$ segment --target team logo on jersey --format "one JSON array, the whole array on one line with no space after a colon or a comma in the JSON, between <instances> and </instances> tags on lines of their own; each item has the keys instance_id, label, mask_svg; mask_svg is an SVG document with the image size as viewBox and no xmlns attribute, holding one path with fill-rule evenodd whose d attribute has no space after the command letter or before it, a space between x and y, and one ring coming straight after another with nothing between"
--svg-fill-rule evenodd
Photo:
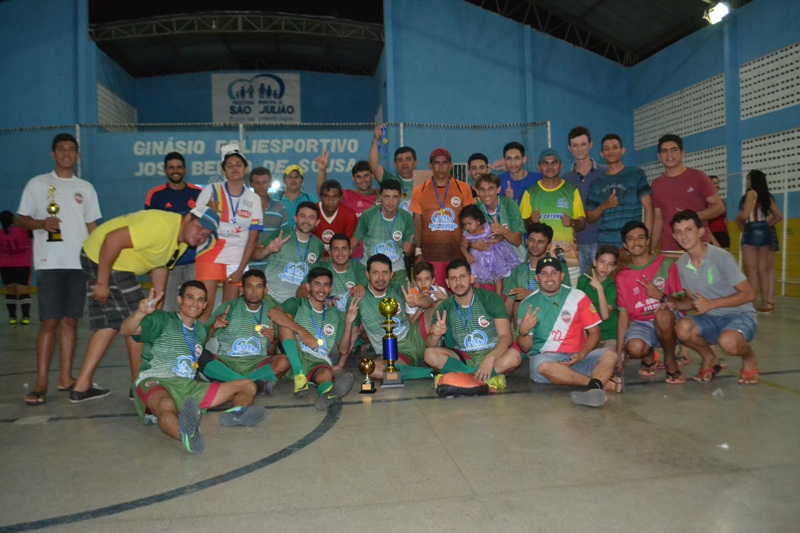
<instances>
[{"instance_id":1,"label":"team logo on jersey","mask_svg":"<svg viewBox=\"0 0 800 533\"><path fill-rule=\"evenodd\" d=\"M454 211L450 208L447 208L434 211L431 217L431 222L428 227L432 231L454 231L458 226L454 221L456 217Z\"/></svg>"},{"instance_id":2,"label":"team logo on jersey","mask_svg":"<svg viewBox=\"0 0 800 533\"><path fill-rule=\"evenodd\" d=\"M384 241L386 242L381 242L375 245L374 250L374 254L384 254L393 262L400 258L392 241Z\"/></svg>"},{"instance_id":3,"label":"team logo on jersey","mask_svg":"<svg viewBox=\"0 0 800 533\"><path fill-rule=\"evenodd\" d=\"M593 312L597 312L596 308L595 308L594 304L590 304L590 310Z\"/></svg>"},{"instance_id":4,"label":"team logo on jersey","mask_svg":"<svg viewBox=\"0 0 800 533\"><path fill-rule=\"evenodd\" d=\"M400 208L409 211L410 203L410 199L403 199L400 204ZM378 205L382 205L380 203L376 201L377 206ZM405 193L403 196L406 197Z\"/></svg>"},{"instance_id":5,"label":"team logo on jersey","mask_svg":"<svg viewBox=\"0 0 800 533\"><path fill-rule=\"evenodd\" d=\"M653 281L654 285L660 290L663 292L663 290L665 286L665 279L662 277L656 277Z\"/></svg>"},{"instance_id":6,"label":"team logo on jersey","mask_svg":"<svg viewBox=\"0 0 800 533\"><path fill-rule=\"evenodd\" d=\"M246 356L261 355L261 341L256 337L252 336L245 338L240 338L233 342L229 351L224 355L233 356Z\"/></svg>"},{"instance_id":7,"label":"team logo on jersey","mask_svg":"<svg viewBox=\"0 0 800 533\"><path fill-rule=\"evenodd\" d=\"M494 347L496 343L492 343L488 342L488 336L483 331L475 330L464 337L464 350L469 352L490 349Z\"/></svg>"},{"instance_id":8,"label":"team logo on jersey","mask_svg":"<svg viewBox=\"0 0 800 533\"><path fill-rule=\"evenodd\" d=\"M335 329L333 325L329 324L325 324L324 329L323 327L323 332L325 335L332 336L335 334Z\"/></svg>"},{"instance_id":9,"label":"team logo on jersey","mask_svg":"<svg viewBox=\"0 0 800 533\"><path fill-rule=\"evenodd\" d=\"M570 312L566 310L563 310L560 315L561 320L565 323L568 324L572 321L572 316Z\"/></svg>"},{"instance_id":10,"label":"team logo on jersey","mask_svg":"<svg viewBox=\"0 0 800 533\"><path fill-rule=\"evenodd\" d=\"M248 210L241 209L236 212L237 216L239 216L243 218L247 218L251 216L252 212Z\"/></svg>"},{"instance_id":11,"label":"team logo on jersey","mask_svg":"<svg viewBox=\"0 0 800 533\"><path fill-rule=\"evenodd\" d=\"M569 207L569 203L567 199L563 198L559 198L556 203L558 208L561 209L568 209Z\"/></svg>"},{"instance_id":12,"label":"team logo on jersey","mask_svg":"<svg viewBox=\"0 0 800 533\"><path fill-rule=\"evenodd\" d=\"M194 378L195 374L195 370L192 366L193 361L194 361L193 357L186 355L182 355L177 357L175 365L171 371L178 376L183 377L190 378Z\"/></svg>"},{"instance_id":13,"label":"team logo on jersey","mask_svg":"<svg viewBox=\"0 0 800 533\"><path fill-rule=\"evenodd\" d=\"M452 197L451 200L451 205L455 207L459 207L461 205L461 201L460 197Z\"/></svg>"},{"instance_id":14,"label":"team logo on jersey","mask_svg":"<svg viewBox=\"0 0 800 533\"><path fill-rule=\"evenodd\" d=\"M308 267L305 263L300 262L296 263L288 263L285 267L283 272L278 276L281 281L295 285L300 285L305 278L308 272Z\"/></svg>"},{"instance_id":15,"label":"team logo on jersey","mask_svg":"<svg viewBox=\"0 0 800 533\"><path fill-rule=\"evenodd\" d=\"M332 300L336 308L340 310L341 312L346 313L347 309L347 300L346 296L333 296Z\"/></svg>"},{"instance_id":16,"label":"team logo on jersey","mask_svg":"<svg viewBox=\"0 0 800 533\"><path fill-rule=\"evenodd\" d=\"M352 288L356 285L355 282L351 281L347 281L349 282L346 282L345 286L348 292L352 290Z\"/></svg>"},{"instance_id":17,"label":"team logo on jersey","mask_svg":"<svg viewBox=\"0 0 800 533\"><path fill-rule=\"evenodd\" d=\"M395 241L401 241L402 237L403 236L401 231L394 231L392 235L392 239Z\"/></svg>"},{"instance_id":18,"label":"team logo on jersey","mask_svg":"<svg viewBox=\"0 0 800 533\"><path fill-rule=\"evenodd\" d=\"M478 322L479 326L486 328L490 323L485 317L486 316L481 315L480 317L479 315Z\"/></svg>"},{"instance_id":19,"label":"team logo on jersey","mask_svg":"<svg viewBox=\"0 0 800 533\"><path fill-rule=\"evenodd\" d=\"M317 258L317 257L315 253L312 252L308 254L307 259L308 263L313 264L316 262Z\"/></svg>"},{"instance_id":20,"label":"team logo on jersey","mask_svg":"<svg viewBox=\"0 0 800 533\"><path fill-rule=\"evenodd\" d=\"M149 380L144 383L144 387L148 388L157 385L159 382L156 380Z\"/></svg>"},{"instance_id":21,"label":"team logo on jersey","mask_svg":"<svg viewBox=\"0 0 800 533\"><path fill-rule=\"evenodd\" d=\"M82 204L84 200L84 199L81 193L77 192L74 196L74 199L77 204Z\"/></svg>"},{"instance_id":22,"label":"team logo on jersey","mask_svg":"<svg viewBox=\"0 0 800 533\"><path fill-rule=\"evenodd\" d=\"M323 231L322 236L322 240L325 244L329 243L334 233L331 229L327 229Z\"/></svg>"}]
</instances>

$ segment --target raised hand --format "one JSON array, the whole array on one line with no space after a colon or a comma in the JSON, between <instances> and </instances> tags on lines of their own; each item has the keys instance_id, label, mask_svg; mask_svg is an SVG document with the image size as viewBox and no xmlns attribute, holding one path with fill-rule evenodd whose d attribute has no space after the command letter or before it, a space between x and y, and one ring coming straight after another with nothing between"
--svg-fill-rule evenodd
<instances>
[{"instance_id":1,"label":"raised hand","mask_svg":"<svg viewBox=\"0 0 800 533\"><path fill-rule=\"evenodd\" d=\"M650 298L657 299L661 299L665 291L662 291L656 287L654 283L643 274L637 281L640 286L644 287L646 291L646 295Z\"/></svg>"},{"instance_id":2,"label":"raised hand","mask_svg":"<svg viewBox=\"0 0 800 533\"><path fill-rule=\"evenodd\" d=\"M513 297L517 301L521 301L531 294L533 291L527 289L523 287L517 287L510 290L509 295Z\"/></svg>"},{"instance_id":3,"label":"raised hand","mask_svg":"<svg viewBox=\"0 0 800 533\"><path fill-rule=\"evenodd\" d=\"M619 203L619 199L616 194L616 189L612 189L611 193L603 204L605 209L612 209L617 207Z\"/></svg>"},{"instance_id":4,"label":"raised hand","mask_svg":"<svg viewBox=\"0 0 800 533\"><path fill-rule=\"evenodd\" d=\"M164 292L160 292L157 296L155 290L156 289L151 288L149 292L148 297L144 299L139 302L138 310L143 313L148 315L153 313L157 308L158 302L164 297Z\"/></svg>"},{"instance_id":5,"label":"raised hand","mask_svg":"<svg viewBox=\"0 0 800 533\"><path fill-rule=\"evenodd\" d=\"M531 222L535 223L539 223L541 218L541 215L538 206L537 206L532 213L530 217Z\"/></svg>"},{"instance_id":6,"label":"raised hand","mask_svg":"<svg viewBox=\"0 0 800 533\"><path fill-rule=\"evenodd\" d=\"M406 288L401 285L401 290L403 294L406 304L410 307L418 307L419 303L419 293L413 290L409 281Z\"/></svg>"},{"instance_id":7,"label":"raised hand","mask_svg":"<svg viewBox=\"0 0 800 533\"><path fill-rule=\"evenodd\" d=\"M446 318L446 310L440 312L437 308L436 313L436 317L437 321L431 326L431 332L432 334L440 337L445 335L447 331Z\"/></svg>"},{"instance_id":8,"label":"raised hand","mask_svg":"<svg viewBox=\"0 0 800 533\"><path fill-rule=\"evenodd\" d=\"M358 315L359 310L358 305L362 297L354 296L350 303L345 317L347 322L351 323L355 321Z\"/></svg>"},{"instance_id":9,"label":"raised hand","mask_svg":"<svg viewBox=\"0 0 800 533\"><path fill-rule=\"evenodd\" d=\"M594 288L599 292L603 291L602 283L594 276L588 273L583 274L588 280L589 278L590 285Z\"/></svg>"},{"instance_id":10,"label":"raised hand","mask_svg":"<svg viewBox=\"0 0 800 533\"><path fill-rule=\"evenodd\" d=\"M314 160L318 165L318 169L322 170L323 169L327 170L328 163L330 154L330 151L326 151L323 149L318 157Z\"/></svg>"},{"instance_id":11,"label":"raised hand","mask_svg":"<svg viewBox=\"0 0 800 533\"><path fill-rule=\"evenodd\" d=\"M527 333L532 331L538 322L537 315L539 308L537 308L532 310L532 305L528 305L525 314L521 320L519 324L519 329L520 333Z\"/></svg>"},{"instance_id":12,"label":"raised hand","mask_svg":"<svg viewBox=\"0 0 800 533\"><path fill-rule=\"evenodd\" d=\"M291 234L283 238L283 230L280 230L278 237L269 243L266 247L270 255L272 254L280 252L284 244L291 240Z\"/></svg>"},{"instance_id":13,"label":"raised hand","mask_svg":"<svg viewBox=\"0 0 800 533\"><path fill-rule=\"evenodd\" d=\"M227 315L230 310L230 305L228 305L224 311L224 312L217 316L212 326L213 330L226 328L228 324Z\"/></svg>"},{"instance_id":14,"label":"raised hand","mask_svg":"<svg viewBox=\"0 0 800 533\"><path fill-rule=\"evenodd\" d=\"M509 183L506 188L504 195L507 198L514 199L514 192Z\"/></svg>"},{"instance_id":15,"label":"raised hand","mask_svg":"<svg viewBox=\"0 0 800 533\"><path fill-rule=\"evenodd\" d=\"M561 221L563 226L566 227L571 227L572 223L572 218L568 215L566 211L563 211L562 214Z\"/></svg>"}]
</instances>

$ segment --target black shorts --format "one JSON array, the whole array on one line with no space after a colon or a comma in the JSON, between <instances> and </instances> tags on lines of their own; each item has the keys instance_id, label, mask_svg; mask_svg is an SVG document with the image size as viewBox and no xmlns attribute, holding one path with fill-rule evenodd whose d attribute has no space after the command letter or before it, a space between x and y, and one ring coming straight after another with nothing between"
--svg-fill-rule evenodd
<instances>
[{"instance_id":1,"label":"black shorts","mask_svg":"<svg viewBox=\"0 0 800 533\"><path fill-rule=\"evenodd\" d=\"M86 287L85 277L82 270L72 269L54 269L43 270L36 270L39 316L40 321L49 320L58 320L65 318L79 319L83 316Z\"/></svg>"},{"instance_id":2,"label":"black shorts","mask_svg":"<svg viewBox=\"0 0 800 533\"><path fill-rule=\"evenodd\" d=\"M0 267L0 277L2 280L3 285L9 285L13 284L24 285L30 285L30 281L31 267Z\"/></svg>"}]
</instances>

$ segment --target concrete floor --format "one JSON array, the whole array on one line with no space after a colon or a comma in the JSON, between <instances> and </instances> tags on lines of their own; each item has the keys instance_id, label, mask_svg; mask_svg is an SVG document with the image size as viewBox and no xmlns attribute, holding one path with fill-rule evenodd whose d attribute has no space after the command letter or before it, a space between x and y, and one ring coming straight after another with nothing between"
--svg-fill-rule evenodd
<instances>
[{"instance_id":1,"label":"concrete floor","mask_svg":"<svg viewBox=\"0 0 800 533\"><path fill-rule=\"evenodd\" d=\"M30 408L21 402L25 384L35 384L34 345L38 325L10 327L3 318L0 386L0 531L47 529L55 531L226 531L252 529L290 531L521 531L775 532L798 531L800 518L800 364L794 344L800 342L800 299L779 299L772 315L760 315L755 347L762 372L758 387L737 385L738 360L711 383L667 386L661 370L654 379L640 378L635 362L626 366L627 391L598 409L572 406L567 389L532 384L527 377L527 361L509 380L509 392L492 397L436 399L430 380L410 382L402 389L383 390L370 397L353 393L326 414L314 410L312 399L294 400L289 382L278 383L272 397L260 396L256 402L269 408L268 421L255 428L219 428L216 412L205 415L202 426L207 448L201 456L188 455L179 444L136 418L127 395L128 367L122 339L117 339L94 379L114 391L108 398L72 406L66 394L55 391L56 372L51 372L51 389L44 406ZM85 319L80 325L77 359L80 363L89 334ZM692 376L698 367L697 356L684 375Z\"/></svg>"}]
</instances>

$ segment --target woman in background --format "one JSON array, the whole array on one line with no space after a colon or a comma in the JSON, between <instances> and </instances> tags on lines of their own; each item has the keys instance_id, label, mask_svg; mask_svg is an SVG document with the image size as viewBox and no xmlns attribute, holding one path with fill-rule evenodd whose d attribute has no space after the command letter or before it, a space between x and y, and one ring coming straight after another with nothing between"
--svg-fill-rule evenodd
<instances>
[{"instance_id":1,"label":"woman in background","mask_svg":"<svg viewBox=\"0 0 800 533\"><path fill-rule=\"evenodd\" d=\"M725 209L722 214L708 221L709 229L711 232L716 245L726 250L728 250L730 246L730 237L728 233L726 222L727 214ZM720 180L718 176L712 176L709 176L718 194L719 194L720 184Z\"/></svg>"},{"instance_id":2,"label":"woman in background","mask_svg":"<svg viewBox=\"0 0 800 533\"><path fill-rule=\"evenodd\" d=\"M26 325L30 324L30 302L29 287L32 262L32 244L29 232L16 225L14 219L14 214L8 210L0 212L0 222L2 226L0 233L0 274L6 290L6 303L9 314L9 325L17 325L17 306L21 308L22 313L21 324Z\"/></svg>"}]
</instances>

